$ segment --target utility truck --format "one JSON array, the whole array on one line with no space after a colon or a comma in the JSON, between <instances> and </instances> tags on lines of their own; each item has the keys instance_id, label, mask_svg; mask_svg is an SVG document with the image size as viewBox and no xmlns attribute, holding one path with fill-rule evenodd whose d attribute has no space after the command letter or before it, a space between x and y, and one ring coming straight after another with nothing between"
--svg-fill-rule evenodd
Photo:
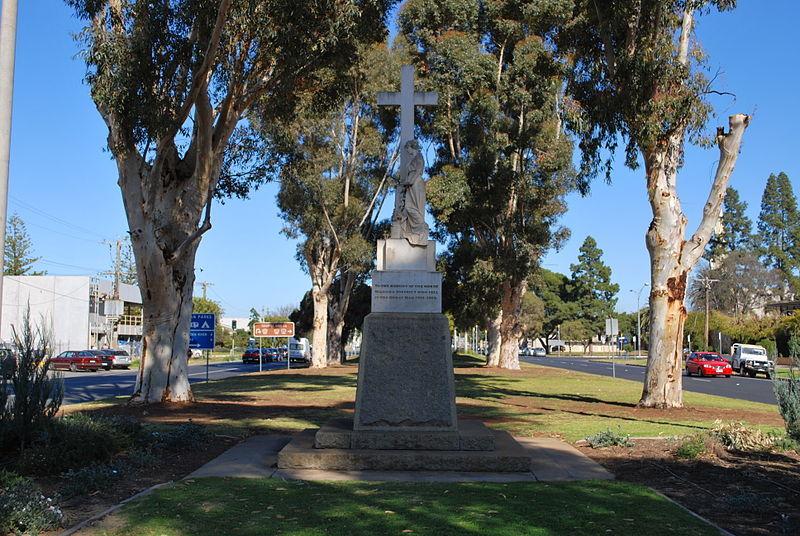
<instances>
[{"instance_id":1,"label":"utility truck","mask_svg":"<svg viewBox=\"0 0 800 536\"><path fill-rule=\"evenodd\" d=\"M775 372L775 363L768 358L766 349L762 346L736 343L731 346L731 365L733 370L738 372L742 376L747 375L754 378L758 374L764 374L768 380L772 378Z\"/></svg>"}]
</instances>

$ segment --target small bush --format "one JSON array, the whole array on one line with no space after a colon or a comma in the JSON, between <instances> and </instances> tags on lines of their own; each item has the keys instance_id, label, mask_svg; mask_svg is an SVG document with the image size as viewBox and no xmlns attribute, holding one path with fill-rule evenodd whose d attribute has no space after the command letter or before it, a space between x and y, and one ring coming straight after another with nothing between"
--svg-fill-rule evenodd
<instances>
[{"instance_id":1,"label":"small bush","mask_svg":"<svg viewBox=\"0 0 800 536\"><path fill-rule=\"evenodd\" d=\"M767 508L771 506L769 499L760 494L748 491L739 494L731 495L725 495L721 498L728 510L732 511L748 513L761 513Z\"/></svg>"},{"instance_id":2,"label":"small bush","mask_svg":"<svg viewBox=\"0 0 800 536\"><path fill-rule=\"evenodd\" d=\"M34 436L46 428L57 413L63 399L63 380L59 374L48 374L50 363L49 359L43 359L44 352L49 345L49 337L41 327L37 328L31 324L29 308L26 308L21 325L21 333L13 332L17 345L16 368L10 382L3 378L0 382L0 449L10 450L17 449L23 450L30 442ZM14 395L13 400L10 395L13 390Z\"/></svg>"},{"instance_id":3,"label":"small bush","mask_svg":"<svg viewBox=\"0 0 800 536\"><path fill-rule=\"evenodd\" d=\"M800 441L800 378L795 377L788 379L773 379L773 389L777 398L780 412L786 427L787 435L794 440Z\"/></svg>"},{"instance_id":4,"label":"small bush","mask_svg":"<svg viewBox=\"0 0 800 536\"><path fill-rule=\"evenodd\" d=\"M616 433L610 429L610 428L605 431L586 438L589 445L593 448L599 448L613 446L631 447L635 445L630 439L630 435L623 435L620 429Z\"/></svg>"},{"instance_id":5,"label":"small bush","mask_svg":"<svg viewBox=\"0 0 800 536\"><path fill-rule=\"evenodd\" d=\"M155 467L160 463L161 457L154 453L153 450L148 448L144 450L134 450L128 453L126 457L127 464L136 469L143 469Z\"/></svg>"},{"instance_id":6,"label":"small bush","mask_svg":"<svg viewBox=\"0 0 800 536\"><path fill-rule=\"evenodd\" d=\"M746 451L761 451L770 450L777 439L757 429L747 427L743 422L737 422L723 423L717 419L710 433L715 438L726 448L731 450Z\"/></svg>"},{"instance_id":7,"label":"small bush","mask_svg":"<svg viewBox=\"0 0 800 536\"><path fill-rule=\"evenodd\" d=\"M71 497L77 495L84 495L108 488L122 478L129 468L123 463L119 461L106 464L91 465L75 470L68 471L61 474L63 483L60 489L62 494L66 497Z\"/></svg>"},{"instance_id":8,"label":"small bush","mask_svg":"<svg viewBox=\"0 0 800 536\"><path fill-rule=\"evenodd\" d=\"M0 472L0 533L5 534L37 534L42 531L53 529L60 525L63 515L55 500L44 496L33 483L29 480L7 472Z\"/></svg>"},{"instance_id":9,"label":"small bush","mask_svg":"<svg viewBox=\"0 0 800 536\"><path fill-rule=\"evenodd\" d=\"M167 432L154 432L152 436L153 440L152 444L154 448L164 449L171 451L179 451L199 447L206 443L211 434L201 425L195 423L190 420L188 422L177 425Z\"/></svg>"},{"instance_id":10,"label":"small bush","mask_svg":"<svg viewBox=\"0 0 800 536\"><path fill-rule=\"evenodd\" d=\"M681 439L673 450L674 454L677 458L682 459L691 460L695 459L700 455L706 453L709 449L708 440L708 436L701 434L694 434Z\"/></svg>"},{"instance_id":11,"label":"small bush","mask_svg":"<svg viewBox=\"0 0 800 536\"><path fill-rule=\"evenodd\" d=\"M106 462L120 452L136 444L143 439L142 426L136 421L128 418L91 416L75 413L56 420L36 438L32 446L21 453L19 461L20 467L25 473L39 475L60 473L67 470L79 468L91 463Z\"/></svg>"},{"instance_id":12,"label":"small bush","mask_svg":"<svg viewBox=\"0 0 800 536\"><path fill-rule=\"evenodd\" d=\"M772 447L772 451L785 452L791 451L800 452L800 442L791 438L787 436L775 438L775 440Z\"/></svg>"}]
</instances>

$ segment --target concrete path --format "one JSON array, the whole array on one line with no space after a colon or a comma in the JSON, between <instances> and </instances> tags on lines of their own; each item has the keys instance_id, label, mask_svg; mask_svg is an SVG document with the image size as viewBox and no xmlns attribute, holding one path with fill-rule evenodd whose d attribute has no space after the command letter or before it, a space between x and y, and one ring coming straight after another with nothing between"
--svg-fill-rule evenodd
<instances>
[{"instance_id":1,"label":"concrete path","mask_svg":"<svg viewBox=\"0 0 800 536\"><path fill-rule=\"evenodd\" d=\"M414 471L343 471L276 469L277 453L291 440L291 436L271 435L260 435L246 439L186 477L193 478L216 476L220 477L273 478L300 480L349 480L382 481L449 482L502 482L525 481L558 481L600 479L614 479L613 475L598 464L565 442L550 438L515 438L531 455L531 471L515 473Z\"/></svg>"}]
</instances>

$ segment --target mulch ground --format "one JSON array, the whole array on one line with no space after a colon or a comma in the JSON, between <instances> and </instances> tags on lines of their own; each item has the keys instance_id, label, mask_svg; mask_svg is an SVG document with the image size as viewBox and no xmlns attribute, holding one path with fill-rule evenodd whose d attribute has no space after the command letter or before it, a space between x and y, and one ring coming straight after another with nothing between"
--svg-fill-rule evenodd
<instances>
[{"instance_id":1,"label":"mulch ground","mask_svg":"<svg viewBox=\"0 0 800 536\"><path fill-rule=\"evenodd\" d=\"M701 455L696 460L679 460L672 454L676 442L663 439L635 440L634 447L618 447L594 448L584 445L577 446L581 451L604 466L621 480L650 486L737 536L794 535L800 534L800 456L796 453L737 453L719 449L715 452Z\"/></svg>"}]
</instances>

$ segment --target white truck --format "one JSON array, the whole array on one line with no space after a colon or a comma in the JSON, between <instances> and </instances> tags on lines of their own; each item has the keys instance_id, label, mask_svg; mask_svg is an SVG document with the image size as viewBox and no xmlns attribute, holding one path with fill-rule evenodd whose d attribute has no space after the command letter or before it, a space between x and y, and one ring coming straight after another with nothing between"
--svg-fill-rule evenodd
<instances>
[{"instance_id":1,"label":"white truck","mask_svg":"<svg viewBox=\"0 0 800 536\"><path fill-rule=\"evenodd\" d=\"M759 373L764 374L768 380L773 377L775 370L775 363L768 358L766 349L762 346L736 343L731 346L731 365L733 369L743 376L755 377Z\"/></svg>"},{"instance_id":2,"label":"white truck","mask_svg":"<svg viewBox=\"0 0 800 536\"><path fill-rule=\"evenodd\" d=\"M288 356L290 363L297 363L310 364L311 358L311 348L307 338L302 338L298 339L291 339L289 343Z\"/></svg>"}]
</instances>

